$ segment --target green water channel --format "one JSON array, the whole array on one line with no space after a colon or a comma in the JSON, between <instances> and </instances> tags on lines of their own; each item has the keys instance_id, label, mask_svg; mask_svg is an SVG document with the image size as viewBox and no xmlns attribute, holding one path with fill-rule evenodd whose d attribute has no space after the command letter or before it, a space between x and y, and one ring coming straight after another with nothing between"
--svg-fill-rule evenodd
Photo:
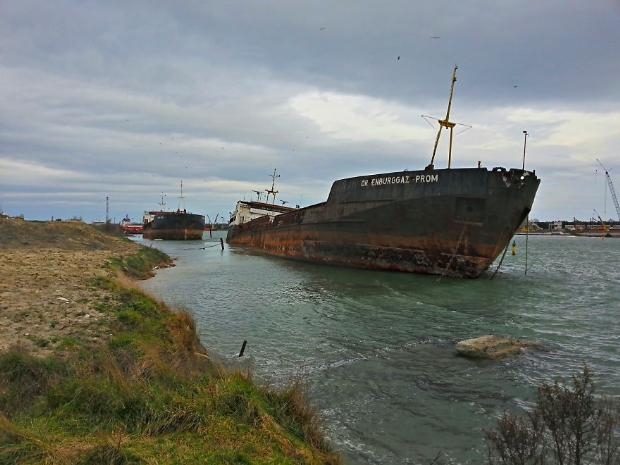
<instances>
[{"instance_id":1,"label":"green water channel","mask_svg":"<svg viewBox=\"0 0 620 465\"><path fill-rule=\"evenodd\" d=\"M327 435L349 464L428 464L440 451L450 463L480 464L486 456L484 430L492 427L503 410L526 408L534 398L538 383L576 374L587 364L594 372L599 392L620 397L620 269L620 239L532 236L528 238L528 271L525 275L525 236L516 236L517 255L507 254L497 278L490 280L491 272L477 280L448 279L429 276L335 268L269 257L239 248L219 247L220 232L210 238L189 242L143 241L147 245L158 247L176 259L176 267L159 271L156 277L143 283L143 287L173 306L187 309L195 316L203 344L235 366L252 369L258 379L276 385L302 380L323 420ZM471 361L455 355L454 342L486 334L512 336L542 343L542 347L502 361ZM248 341L244 358L236 357L244 339Z\"/></svg>"}]
</instances>

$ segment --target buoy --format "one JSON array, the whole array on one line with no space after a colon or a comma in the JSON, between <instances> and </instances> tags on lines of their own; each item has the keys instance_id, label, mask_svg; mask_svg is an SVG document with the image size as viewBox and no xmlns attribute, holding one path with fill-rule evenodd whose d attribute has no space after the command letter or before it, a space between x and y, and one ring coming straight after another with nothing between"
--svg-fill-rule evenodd
<instances>
[{"instance_id":1,"label":"buoy","mask_svg":"<svg viewBox=\"0 0 620 465\"><path fill-rule=\"evenodd\" d=\"M513 256L516 255L517 251L517 248L516 243L513 239L512 248L512 254Z\"/></svg>"}]
</instances>

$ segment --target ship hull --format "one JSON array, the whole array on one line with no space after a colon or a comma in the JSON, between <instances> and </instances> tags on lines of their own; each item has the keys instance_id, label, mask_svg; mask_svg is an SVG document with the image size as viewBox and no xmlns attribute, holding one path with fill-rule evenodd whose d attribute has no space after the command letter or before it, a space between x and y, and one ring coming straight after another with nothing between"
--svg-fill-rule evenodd
<instances>
[{"instance_id":1,"label":"ship hull","mask_svg":"<svg viewBox=\"0 0 620 465\"><path fill-rule=\"evenodd\" d=\"M121 230L124 234L129 235L133 235L142 234L144 226L141 224L121 224Z\"/></svg>"},{"instance_id":2,"label":"ship hull","mask_svg":"<svg viewBox=\"0 0 620 465\"><path fill-rule=\"evenodd\" d=\"M203 236L205 220L203 215L188 213L182 212L150 212L150 220L144 223L143 233L143 238L154 240L156 239L169 240L201 240Z\"/></svg>"},{"instance_id":3,"label":"ship hull","mask_svg":"<svg viewBox=\"0 0 620 465\"><path fill-rule=\"evenodd\" d=\"M259 249L271 255L341 266L475 278L485 271L504 249L530 210L540 181L534 173L520 170L490 170L482 169L454 169L389 173L335 181L327 202L269 218L262 218L230 227L226 240L229 244Z\"/></svg>"}]
</instances>

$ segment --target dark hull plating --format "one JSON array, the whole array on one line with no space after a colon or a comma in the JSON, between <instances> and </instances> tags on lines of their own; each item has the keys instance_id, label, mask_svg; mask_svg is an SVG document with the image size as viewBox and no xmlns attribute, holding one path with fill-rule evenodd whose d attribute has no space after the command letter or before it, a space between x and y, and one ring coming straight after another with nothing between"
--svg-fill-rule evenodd
<instances>
[{"instance_id":1,"label":"dark hull plating","mask_svg":"<svg viewBox=\"0 0 620 465\"><path fill-rule=\"evenodd\" d=\"M147 239L180 240L201 240L204 232L204 216L190 213L186 213L182 212L151 212L154 216L153 220L144 224L143 237Z\"/></svg>"},{"instance_id":2,"label":"dark hull plating","mask_svg":"<svg viewBox=\"0 0 620 465\"><path fill-rule=\"evenodd\" d=\"M272 255L335 265L474 278L479 276L505 248L517 229L529 213L540 181L532 171L477 169L452 169L390 173L345 179L334 182L327 202L279 215L272 219L265 217L231 227L226 239L230 244L260 249Z\"/></svg>"}]
</instances>

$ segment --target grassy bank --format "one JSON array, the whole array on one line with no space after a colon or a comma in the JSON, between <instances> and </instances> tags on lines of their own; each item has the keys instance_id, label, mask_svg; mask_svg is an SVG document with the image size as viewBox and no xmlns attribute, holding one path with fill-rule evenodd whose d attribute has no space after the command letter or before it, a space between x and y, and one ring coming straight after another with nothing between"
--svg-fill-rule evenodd
<instances>
[{"instance_id":1,"label":"grassy bank","mask_svg":"<svg viewBox=\"0 0 620 465\"><path fill-rule=\"evenodd\" d=\"M107 337L95 343L77 336L67 341L50 355L36 356L17 344L0 355L0 464L196 464L337 464L341 460L331 452L320 431L317 418L298 385L280 392L259 386L248 375L228 372L212 362L198 340L193 319L185 312L175 312L140 291L128 276L145 277L156 264L166 264L168 257L153 249L141 248L138 253L116 257L107 262L108 274L90 278L91 295L103 296L96 304L97 310L105 315Z\"/></svg>"}]
</instances>

